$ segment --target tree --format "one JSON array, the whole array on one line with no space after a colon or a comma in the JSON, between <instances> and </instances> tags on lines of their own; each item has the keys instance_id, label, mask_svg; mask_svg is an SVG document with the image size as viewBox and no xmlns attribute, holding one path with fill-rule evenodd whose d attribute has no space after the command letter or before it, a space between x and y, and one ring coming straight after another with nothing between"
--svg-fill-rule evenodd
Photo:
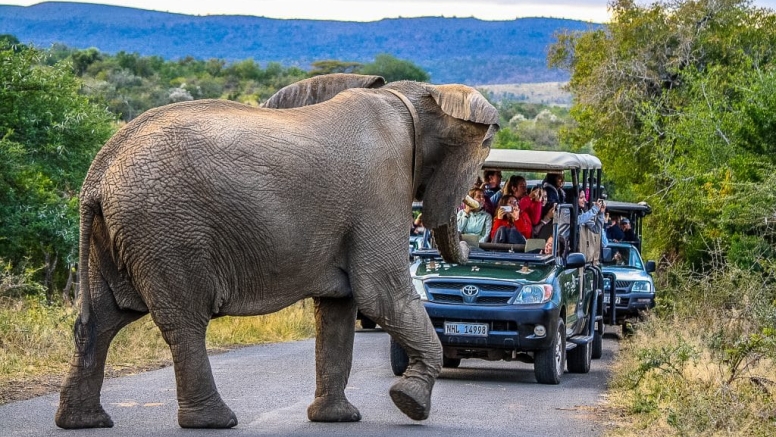
<instances>
[{"instance_id":1,"label":"tree","mask_svg":"<svg viewBox=\"0 0 776 437\"><path fill-rule=\"evenodd\" d=\"M776 121L772 91L776 54L776 18L772 11L755 8L746 0L665 0L639 7L634 0L614 0L610 4L614 19L605 29L560 35L548 54L551 66L569 69L572 74L569 86L575 97L571 113L578 124L568 131L567 140L577 148L591 146L604 163L609 187L616 188L615 197L624 200L648 200L658 213L649 217L653 238L651 242L655 251L673 253L701 263L711 242L727 252L733 239L758 232L751 217L745 222L737 212L756 210L770 197L762 194L776 188L761 186L776 163L768 151L773 151L771 127Z\"/></svg>"},{"instance_id":2,"label":"tree","mask_svg":"<svg viewBox=\"0 0 776 437\"><path fill-rule=\"evenodd\" d=\"M309 73L311 77L313 76L336 73L353 73L359 70L363 64L356 62L350 62L334 60L322 60L311 63L313 68Z\"/></svg>"},{"instance_id":3,"label":"tree","mask_svg":"<svg viewBox=\"0 0 776 437\"><path fill-rule=\"evenodd\" d=\"M69 265L75 262L78 251L78 194L83 179L96 152L113 131L113 117L105 110L89 102L87 98L79 94L80 84L69 65L46 66L43 62L44 53L31 47L18 51L7 49L0 51L0 101L0 236L0 255L17 268L41 268L41 279L47 289L48 300L52 299L55 279L68 273Z\"/></svg>"},{"instance_id":4,"label":"tree","mask_svg":"<svg viewBox=\"0 0 776 437\"><path fill-rule=\"evenodd\" d=\"M425 71L411 62L398 59L388 54L380 54L375 57L375 62L365 64L356 72L361 74L382 76L387 82L391 82L401 80L410 80L422 82L428 82L431 76Z\"/></svg>"}]
</instances>

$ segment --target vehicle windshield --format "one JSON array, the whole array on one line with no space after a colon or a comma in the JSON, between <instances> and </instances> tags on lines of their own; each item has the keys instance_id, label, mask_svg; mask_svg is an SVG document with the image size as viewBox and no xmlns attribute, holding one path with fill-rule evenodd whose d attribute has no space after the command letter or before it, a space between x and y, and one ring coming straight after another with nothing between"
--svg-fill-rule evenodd
<instances>
[{"instance_id":1,"label":"vehicle windshield","mask_svg":"<svg viewBox=\"0 0 776 437\"><path fill-rule=\"evenodd\" d=\"M611 246L604 249L604 256L602 262L603 266L607 266L625 268L630 268L644 270L643 262L637 250L631 246Z\"/></svg>"}]
</instances>

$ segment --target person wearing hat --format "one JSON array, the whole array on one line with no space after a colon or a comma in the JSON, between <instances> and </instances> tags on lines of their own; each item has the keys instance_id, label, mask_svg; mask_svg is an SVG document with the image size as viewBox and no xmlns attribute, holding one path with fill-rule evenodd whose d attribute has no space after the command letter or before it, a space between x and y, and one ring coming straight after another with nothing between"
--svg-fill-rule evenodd
<instances>
[{"instance_id":1,"label":"person wearing hat","mask_svg":"<svg viewBox=\"0 0 776 437\"><path fill-rule=\"evenodd\" d=\"M623 217L620 221L620 228L623 233L623 239L620 241L636 241L635 233L633 230L629 219Z\"/></svg>"}]
</instances>

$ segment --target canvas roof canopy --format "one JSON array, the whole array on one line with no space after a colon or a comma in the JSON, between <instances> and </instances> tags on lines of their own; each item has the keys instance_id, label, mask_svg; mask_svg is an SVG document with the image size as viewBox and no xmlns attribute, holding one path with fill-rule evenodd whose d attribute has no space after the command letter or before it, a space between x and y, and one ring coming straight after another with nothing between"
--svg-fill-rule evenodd
<instances>
[{"instance_id":1,"label":"canvas roof canopy","mask_svg":"<svg viewBox=\"0 0 776 437\"><path fill-rule=\"evenodd\" d=\"M481 168L486 169L517 170L544 172L559 172L574 169L601 169L602 165L599 159L589 154L578 154L567 152L503 149L492 149Z\"/></svg>"}]
</instances>

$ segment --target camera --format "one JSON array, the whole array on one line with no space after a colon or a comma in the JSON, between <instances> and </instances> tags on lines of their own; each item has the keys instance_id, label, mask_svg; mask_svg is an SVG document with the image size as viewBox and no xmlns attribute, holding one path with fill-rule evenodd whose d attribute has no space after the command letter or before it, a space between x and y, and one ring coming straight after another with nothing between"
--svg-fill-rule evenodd
<instances>
[{"instance_id":1,"label":"camera","mask_svg":"<svg viewBox=\"0 0 776 437\"><path fill-rule=\"evenodd\" d=\"M506 206L500 206L500 209L508 213L512 212L512 206L508 205L504 205Z\"/></svg>"}]
</instances>

